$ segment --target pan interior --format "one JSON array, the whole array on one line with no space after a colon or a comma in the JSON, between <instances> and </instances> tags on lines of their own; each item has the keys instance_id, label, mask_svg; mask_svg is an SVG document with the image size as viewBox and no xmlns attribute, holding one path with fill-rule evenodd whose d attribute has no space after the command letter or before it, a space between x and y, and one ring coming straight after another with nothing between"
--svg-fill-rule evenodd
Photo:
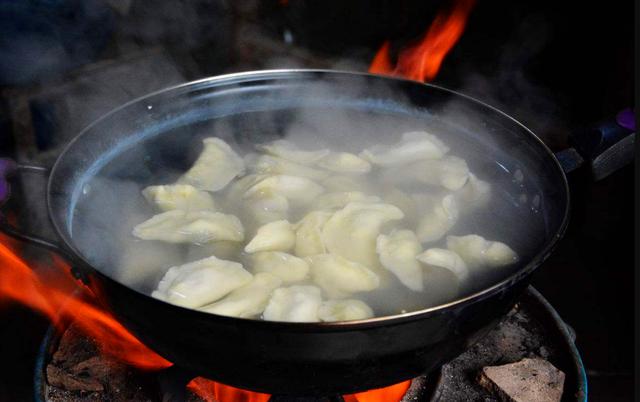
<instances>
[{"instance_id":1,"label":"pan interior","mask_svg":"<svg viewBox=\"0 0 640 402\"><path fill-rule=\"evenodd\" d=\"M553 240L563 223L567 199L563 177L556 163L541 144L529 131L509 118L479 103L438 88L400 81L371 78L368 86L354 85L349 77L349 87L328 80L295 75L282 80L271 78L216 86L193 85L176 89L138 101L111 114L88 129L67 151L69 161L76 159L73 178L65 185L56 183L56 174L72 168L61 161L52 178L51 206L54 222L58 219L63 236L82 257L102 273L142 293L149 294L169 267L185 260L185 246L136 240L131 234L132 228L155 213L140 194L147 185L172 184L193 162L202 148L201 139L211 136L221 137L241 153L251 152L256 144L294 134L309 148L328 146L335 150L358 152L368 145L395 142L404 131L425 130L436 135L448 144L454 154L465 159L471 171L492 184L492 197L488 208L453 228L449 234L460 235L478 233L486 238L506 241L521 256L518 265L485 273L461 292L428 287L423 293L395 292L394 302L367 299L379 316L396 313L398 304L414 310L437 305L482 290L525 268ZM63 214L55 208L67 200ZM79 152L85 153L79 162Z\"/></svg>"}]
</instances>

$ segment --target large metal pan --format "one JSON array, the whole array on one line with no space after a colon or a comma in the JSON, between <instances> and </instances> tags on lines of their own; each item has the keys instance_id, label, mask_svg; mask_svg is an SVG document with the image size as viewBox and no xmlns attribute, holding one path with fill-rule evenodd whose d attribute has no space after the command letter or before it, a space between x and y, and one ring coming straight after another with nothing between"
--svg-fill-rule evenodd
<instances>
[{"instance_id":1,"label":"large metal pan","mask_svg":"<svg viewBox=\"0 0 640 402\"><path fill-rule=\"evenodd\" d=\"M385 386L434 370L466 349L484 334L509 310L526 287L534 270L547 258L566 229L570 199L565 174L553 154L531 131L504 113L475 99L432 85L363 74L329 71L286 70L244 73L206 79L160 91L120 107L89 126L68 145L50 171L47 198L50 218L62 243L59 247L109 310L144 343L175 364L193 372L233 386L267 393L306 395L350 393ZM351 122L369 118L389 125L389 131L434 126L445 140L474 144L476 157L470 159L471 168L482 166L492 177L500 197L505 198L527 227L516 221L497 229L521 239L526 231L522 265L509 276L464 297L445 304L408 313L354 322L318 323L285 323L223 317L178 307L148 296L152 283L131 284L110 268L109 261L121 252L111 246L117 231L111 230L112 219L123 206L118 204L119 195L108 189L110 180L130 181L139 187L164 180L156 175L168 165L178 171L189 165L201 137L215 134L245 145L279 136L301 111L326 122L341 116ZM88 224L82 215L92 204L85 200L87 192L103 202L98 206L109 219ZM2 227L15 235L21 235L3 223ZM36 238L42 244L57 247L54 243ZM343 131L325 134L342 137Z\"/></svg>"}]
</instances>

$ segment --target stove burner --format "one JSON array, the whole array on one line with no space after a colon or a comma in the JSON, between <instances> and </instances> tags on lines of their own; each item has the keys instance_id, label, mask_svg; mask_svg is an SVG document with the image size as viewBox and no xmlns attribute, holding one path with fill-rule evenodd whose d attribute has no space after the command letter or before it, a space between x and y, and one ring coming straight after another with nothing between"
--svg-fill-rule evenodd
<instances>
[{"instance_id":1,"label":"stove burner","mask_svg":"<svg viewBox=\"0 0 640 402\"><path fill-rule=\"evenodd\" d=\"M485 366L503 364L518 361L526 357L539 357L549 361L566 374L563 401L587 401L587 389L585 371L574 343L575 336L545 299L534 288L530 288L518 304L497 327L467 351L442 367L440 373L413 379L409 388L400 402L467 400L494 400L493 396L477 384L475 377ZM144 373L101 355L93 341L78 332L72 323L62 335L56 334L52 328L43 341L35 376L35 400L39 402L49 402L103 400L120 401L133 400L158 401L182 401L195 402L204 400L186 385L196 376L175 366L157 373ZM296 397L281 395L263 396L259 400L269 402L363 402L352 396ZM214 396L206 394L206 402L215 401ZM89 360L97 369L87 370ZM246 401L254 401L248 397L256 396L248 393Z\"/></svg>"}]
</instances>

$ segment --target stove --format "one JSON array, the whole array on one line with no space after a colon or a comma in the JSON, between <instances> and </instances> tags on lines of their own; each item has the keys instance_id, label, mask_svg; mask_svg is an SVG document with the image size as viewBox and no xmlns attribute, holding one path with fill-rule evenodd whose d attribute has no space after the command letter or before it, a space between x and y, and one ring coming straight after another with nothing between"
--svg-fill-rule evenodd
<instances>
[{"instance_id":1,"label":"stove","mask_svg":"<svg viewBox=\"0 0 640 402\"><path fill-rule=\"evenodd\" d=\"M530 287L515 307L494 330L467 351L442 367L440 371L389 387L352 395L337 395L322 397L296 397L261 394L230 387L201 377L195 377L175 367L156 372L140 370L103 354L95 340L86 335L72 322L62 332L51 327L42 341L34 375L36 402L59 402L68 401L75 402L101 400L118 401L194 401L237 402L241 401L270 402L334 401L339 402L441 401L498 400L496 394L481 385L480 377L484 367L505 365L527 359L541 359L550 363L564 373L562 401L587 401L587 384L585 370L575 343L575 335L572 329L564 323L558 314L539 292Z\"/></svg>"}]
</instances>

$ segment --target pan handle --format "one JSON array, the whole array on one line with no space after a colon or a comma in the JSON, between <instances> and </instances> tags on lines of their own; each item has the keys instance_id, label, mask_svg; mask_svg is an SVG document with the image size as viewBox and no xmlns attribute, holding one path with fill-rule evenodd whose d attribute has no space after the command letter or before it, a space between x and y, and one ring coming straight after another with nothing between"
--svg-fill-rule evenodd
<instances>
[{"instance_id":1,"label":"pan handle","mask_svg":"<svg viewBox=\"0 0 640 402\"><path fill-rule=\"evenodd\" d=\"M636 132L636 125L635 116L632 109L628 108L623 110L614 118L603 121L588 129L576 131L569 136L569 142L572 147L556 153L556 157L567 174L588 161L595 180L599 180L604 178L633 161Z\"/></svg>"},{"instance_id":2,"label":"pan handle","mask_svg":"<svg viewBox=\"0 0 640 402\"><path fill-rule=\"evenodd\" d=\"M9 179L18 172L44 175L48 176L50 170L44 167L38 166L19 164L13 160L8 158L0 158L0 206L4 205L11 195L11 185ZM26 233L9 222L4 211L0 210L0 231L16 239L43 247L63 256L68 261L72 263L73 259L70 255L62 246L55 242L30 233Z\"/></svg>"}]
</instances>

